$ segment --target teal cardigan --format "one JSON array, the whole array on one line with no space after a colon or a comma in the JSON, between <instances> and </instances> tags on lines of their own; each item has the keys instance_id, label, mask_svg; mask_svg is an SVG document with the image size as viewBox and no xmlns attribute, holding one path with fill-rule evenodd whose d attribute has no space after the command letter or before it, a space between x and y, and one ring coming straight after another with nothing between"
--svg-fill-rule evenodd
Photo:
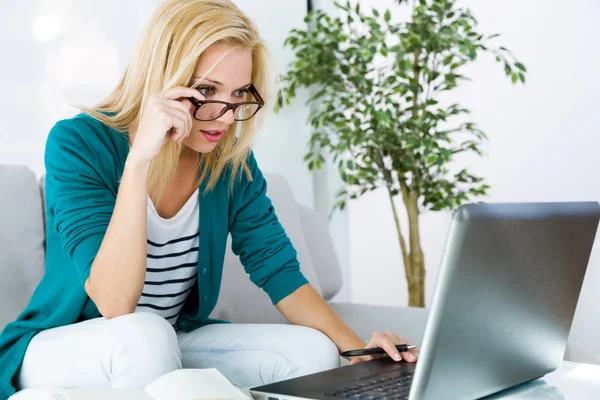
<instances>
[{"instance_id":1,"label":"teal cardigan","mask_svg":"<svg viewBox=\"0 0 600 400\"><path fill-rule=\"evenodd\" d=\"M66 325L102 316L95 304L85 293L84 285L109 223L115 205L119 182L129 150L128 140L125 136L87 115L81 114L73 118L60 121L53 127L47 139L45 155L46 177L46 260L45 273L26 308L16 320L5 327L0 336L0 400L5 400L15 392L15 379L30 340L42 330ZM232 249L239 257L251 281L266 292L274 305L307 282L300 270L295 250L277 218L270 200L266 195L266 183L252 153L247 160L253 180L249 180L243 171L230 189L230 171L223 173L213 191L205 192L203 185L199 189L200 197L198 271L205 268L208 272L204 275L198 273L197 284L191 292L177 322L180 329L189 332L207 324L225 322L208 318L216 303L219 294L228 234L232 235Z\"/></svg>"}]
</instances>

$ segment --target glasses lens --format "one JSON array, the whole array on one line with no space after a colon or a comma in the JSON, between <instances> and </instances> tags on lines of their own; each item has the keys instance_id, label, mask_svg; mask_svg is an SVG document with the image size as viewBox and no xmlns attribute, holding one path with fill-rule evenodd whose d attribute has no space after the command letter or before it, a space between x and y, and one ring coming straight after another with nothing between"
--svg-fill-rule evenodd
<instances>
[{"instance_id":1,"label":"glasses lens","mask_svg":"<svg viewBox=\"0 0 600 400\"><path fill-rule=\"evenodd\" d=\"M226 105L218 103L205 103L200 106L197 111L195 116L198 120L209 121L216 119L221 115L226 107Z\"/></svg>"},{"instance_id":2,"label":"glasses lens","mask_svg":"<svg viewBox=\"0 0 600 400\"><path fill-rule=\"evenodd\" d=\"M205 103L200 106L195 114L195 118L202 121L211 121L220 117L224 112L227 107L226 105L218 103ZM255 104L243 104L236 108L234 116L234 119L238 121L243 121L252 118L256 114L259 109L259 105Z\"/></svg>"},{"instance_id":3,"label":"glasses lens","mask_svg":"<svg viewBox=\"0 0 600 400\"><path fill-rule=\"evenodd\" d=\"M243 121L251 118L256 114L259 109L259 105L255 104L243 104L237 108L235 112L234 119L238 121Z\"/></svg>"}]
</instances>

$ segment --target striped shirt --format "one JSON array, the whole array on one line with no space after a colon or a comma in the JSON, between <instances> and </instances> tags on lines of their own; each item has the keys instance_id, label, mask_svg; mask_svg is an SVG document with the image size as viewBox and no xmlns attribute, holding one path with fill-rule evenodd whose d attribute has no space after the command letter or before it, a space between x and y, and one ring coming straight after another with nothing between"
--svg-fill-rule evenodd
<instances>
[{"instance_id":1,"label":"striped shirt","mask_svg":"<svg viewBox=\"0 0 600 400\"><path fill-rule=\"evenodd\" d=\"M196 191L176 215L168 219L159 216L150 198L148 198L147 215L147 262L146 275L143 292L138 302L135 312L150 312L160 315L174 326L188 295L196 283L197 273L199 234L199 215L198 192Z\"/></svg>"}]
</instances>

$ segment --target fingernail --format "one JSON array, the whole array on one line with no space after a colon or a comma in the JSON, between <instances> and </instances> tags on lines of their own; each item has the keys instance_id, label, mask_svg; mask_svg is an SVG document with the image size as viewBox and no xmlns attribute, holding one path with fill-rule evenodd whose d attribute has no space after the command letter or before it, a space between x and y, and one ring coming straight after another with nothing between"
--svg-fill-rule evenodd
<instances>
[{"instance_id":1,"label":"fingernail","mask_svg":"<svg viewBox=\"0 0 600 400\"><path fill-rule=\"evenodd\" d=\"M396 361L400 361L401 359L401 357L399 353L398 353L394 355L394 358Z\"/></svg>"}]
</instances>

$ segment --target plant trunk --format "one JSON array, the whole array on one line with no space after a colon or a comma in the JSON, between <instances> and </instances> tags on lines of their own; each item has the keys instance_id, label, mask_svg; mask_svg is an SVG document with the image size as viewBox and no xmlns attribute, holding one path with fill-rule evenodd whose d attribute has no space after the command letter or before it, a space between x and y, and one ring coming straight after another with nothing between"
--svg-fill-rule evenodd
<instances>
[{"instance_id":1,"label":"plant trunk","mask_svg":"<svg viewBox=\"0 0 600 400\"><path fill-rule=\"evenodd\" d=\"M416 266L418 270L418 276L412 280L408 280L409 298L409 306L414 307L425 307L424 293L424 285L425 271L423 259L421 259L421 264Z\"/></svg>"},{"instance_id":2,"label":"plant trunk","mask_svg":"<svg viewBox=\"0 0 600 400\"><path fill-rule=\"evenodd\" d=\"M408 282L412 272L410 256L407 248L406 243L401 231L401 228L397 210L394 201L394 197L391 191L388 190L390 200L394 218L397 234L399 241L402 254L406 278ZM410 294L410 288L409 291Z\"/></svg>"},{"instance_id":3,"label":"plant trunk","mask_svg":"<svg viewBox=\"0 0 600 400\"><path fill-rule=\"evenodd\" d=\"M420 179L418 168L413 177L413 182L415 189L411 191L406 183L402 181L400 183L401 192L408 216L409 226L410 254L409 253L410 265L410 273L407 278L409 293L409 306L416 307L425 307L424 294L425 271L424 258L420 242L419 223L418 196L418 186ZM413 102L414 102L413 119L416 121L420 118L418 110L419 98L419 81L421 70L419 62L419 58L421 54L421 49L417 48L414 52L413 75L415 90Z\"/></svg>"},{"instance_id":4,"label":"plant trunk","mask_svg":"<svg viewBox=\"0 0 600 400\"><path fill-rule=\"evenodd\" d=\"M407 280L409 291L409 306L418 307L425 307L424 294L425 270L424 255L421 247L420 238L419 222L418 195L414 192L409 191L405 183L401 183L401 187L404 203L407 211L409 224L410 254L411 273Z\"/></svg>"},{"instance_id":5,"label":"plant trunk","mask_svg":"<svg viewBox=\"0 0 600 400\"><path fill-rule=\"evenodd\" d=\"M425 307L424 294L424 286L425 276L424 257L421 249L419 235L418 217L417 196L408 196L408 203L404 193L406 188L403 188L403 196L409 219L409 227L410 249L407 247L406 242L402 234L397 210L393 200L393 194L389 190L389 196L392 208L397 233L402 253L406 278L408 287L409 306L416 307Z\"/></svg>"}]
</instances>

